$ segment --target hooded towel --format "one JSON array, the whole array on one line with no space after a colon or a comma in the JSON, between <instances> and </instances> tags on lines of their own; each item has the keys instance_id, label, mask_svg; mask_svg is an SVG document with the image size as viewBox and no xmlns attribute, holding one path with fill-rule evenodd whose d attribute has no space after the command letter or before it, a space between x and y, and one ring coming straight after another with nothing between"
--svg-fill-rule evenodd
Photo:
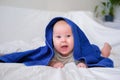
<instances>
[{"instance_id":1,"label":"hooded towel","mask_svg":"<svg viewBox=\"0 0 120 80\"><path fill-rule=\"evenodd\" d=\"M100 57L101 53L101 52L99 48L97 48L99 47L93 44L90 44L90 43L83 31L72 21L66 18L62 17L56 17L52 19L49 23L46 28L45 34L46 42L45 40L46 45L44 46L40 46L39 48L35 49L22 52L16 52L2 56L0 56L0 60L1 62L12 63L23 63L28 66L39 65L49 65L49 63L54 56L54 54L55 54L53 49L54 49L53 43L52 41L53 31L53 27L56 22L60 20L63 20L67 22L70 26L71 27L74 38L74 42L73 57L75 61L77 61L84 60L88 67L113 67L113 61L111 59L102 57L101 55Z\"/></svg>"}]
</instances>

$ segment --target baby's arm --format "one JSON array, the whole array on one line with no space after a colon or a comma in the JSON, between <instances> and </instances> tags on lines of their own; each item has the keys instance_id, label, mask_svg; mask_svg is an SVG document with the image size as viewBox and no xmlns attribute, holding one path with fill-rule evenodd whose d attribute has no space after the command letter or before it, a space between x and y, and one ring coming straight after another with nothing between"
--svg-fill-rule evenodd
<instances>
[{"instance_id":1,"label":"baby's arm","mask_svg":"<svg viewBox=\"0 0 120 80\"><path fill-rule=\"evenodd\" d=\"M56 68L63 68L64 67L63 63L55 61L51 61L49 65L50 66Z\"/></svg>"},{"instance_id":2,"label":"baby's arm","mask_svg":"<svg viewBox=\"0 0 120 80\"><path fill-rule=\"evenodd\" d=\"M86 65L84 59L79 60L81 61L76 61L76 65L81 68L87 68L87 63Z\"/></svg>"},{"instance_id":3,"label":"baby's arm","mask_svg":"<svg viewBox=\"0 0 120 80\"><path fill-rule=\"evenodd\" d=\"M87 68L87 65L85 63L81 62L77 64L78 67L83 68Z\"/></svg>"}]
</instances>

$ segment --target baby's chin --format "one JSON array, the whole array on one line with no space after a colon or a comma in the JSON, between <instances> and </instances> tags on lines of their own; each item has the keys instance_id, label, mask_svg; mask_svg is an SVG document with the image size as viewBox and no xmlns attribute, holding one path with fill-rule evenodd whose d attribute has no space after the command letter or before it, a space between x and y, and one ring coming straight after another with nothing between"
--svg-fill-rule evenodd
<instances>
[{"instance_id":1,"label":"baby's chin","mask_svg":"<svg viewBox=\"0 0 120 80\"><path fill-rule=\"evenodd\" d=\"M71 53L67 53L63 52L59 54L64 57L65 57L69 55Z\"/></svg>"}]
</instances>

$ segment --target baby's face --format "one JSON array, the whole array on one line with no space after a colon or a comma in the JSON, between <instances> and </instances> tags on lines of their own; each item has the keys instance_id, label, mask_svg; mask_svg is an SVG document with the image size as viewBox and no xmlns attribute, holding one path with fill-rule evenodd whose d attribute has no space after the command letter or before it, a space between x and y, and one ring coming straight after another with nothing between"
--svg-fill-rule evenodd
<instances>
[{"instance_id":1,"label":"baby's face","mask_svg":"<svg viewBox=\"0 0 120 80\"><path fill-rule=\"evenodd\" d=\"M73 36L71 28L66 22L62 20L63 21L59 21L54 25L53 30L53 43L55 50L63 56L67 56L73 51L74 43Z\"/></svg>"}]
</instances>

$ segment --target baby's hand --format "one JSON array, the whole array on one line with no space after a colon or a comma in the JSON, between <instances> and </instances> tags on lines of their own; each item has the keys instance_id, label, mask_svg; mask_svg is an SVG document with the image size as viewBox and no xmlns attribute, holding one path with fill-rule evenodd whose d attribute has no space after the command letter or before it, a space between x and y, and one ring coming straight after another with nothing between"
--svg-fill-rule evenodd
<instances>
[{"instance_id":1,"label":"baby's hand","mask_svg":"<svg viewBox=\"0 0 120 80\"><path fill-rule=\"evenodd\" d=\"M53 64L53 67L56 68L63 68L64 67L63 63L59 62L57 62Z\"/></svg>"},{"instance_id":2,"label":"baby's hand","mask_svg":"<svg viewBox=\"0 0 120 80\"><path fill-rule=\"evenodd\" d=\"M87 68L87 65L85 63L81 62L77 64L78 67L83 68Z\"/></svg>"}]
</instances>

